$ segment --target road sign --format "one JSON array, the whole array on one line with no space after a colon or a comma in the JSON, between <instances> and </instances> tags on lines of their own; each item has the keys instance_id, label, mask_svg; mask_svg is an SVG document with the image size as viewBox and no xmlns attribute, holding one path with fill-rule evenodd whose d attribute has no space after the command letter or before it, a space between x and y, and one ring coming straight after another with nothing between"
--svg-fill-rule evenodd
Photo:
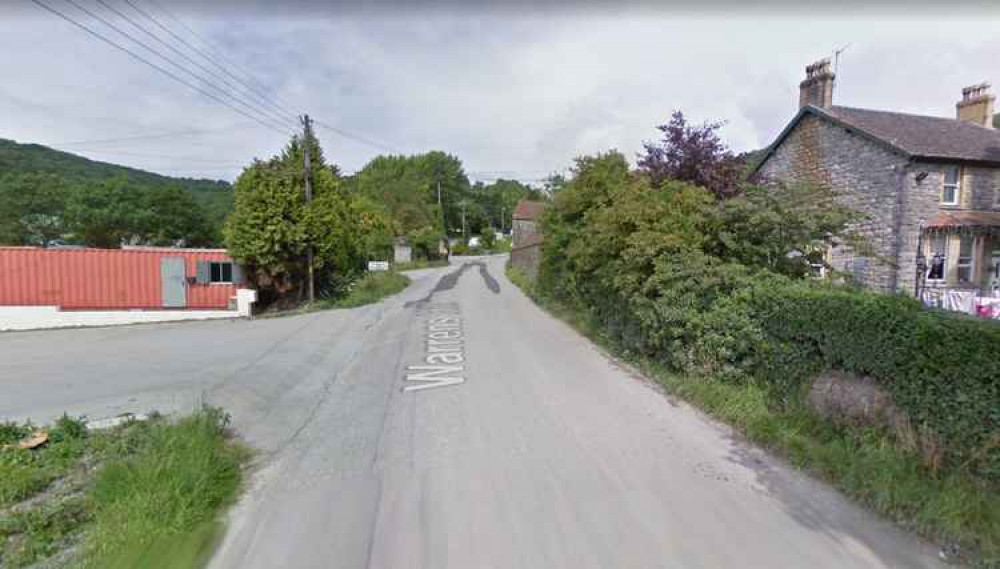
<instances>
[{"instance_id":1,"label":"road sign","mask_svg":"<svg viewBox=\"0 0 1000 569\"><path fill-rule=\"evenodd\" d=\"M368 271L376 272L377 271L389 271L389 261L368 261Z\"/></svg>"}]
</instances>

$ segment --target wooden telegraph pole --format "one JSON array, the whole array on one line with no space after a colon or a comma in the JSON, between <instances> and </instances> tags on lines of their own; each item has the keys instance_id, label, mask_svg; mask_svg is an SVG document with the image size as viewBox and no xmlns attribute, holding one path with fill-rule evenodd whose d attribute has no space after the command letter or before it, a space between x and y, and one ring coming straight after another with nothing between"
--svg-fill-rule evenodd
<instances>
[{"instance_id":1,"label":"wooden telegraph pole","mask_svg":"<svg viewBox=\"0 0 1000 569\"><path fill-rule=\"evenodd\" d=\"M312 202L313 198L311 168L310 143L311 137L311 121L308 115L303 115L300 119L303 126L303 149L304 171L305 197L307 204ZM314 257L314 250L313 245L310 241L307 250L308 280L308 299L310 303L315 301Z\"/></svg>"}]
</instances>

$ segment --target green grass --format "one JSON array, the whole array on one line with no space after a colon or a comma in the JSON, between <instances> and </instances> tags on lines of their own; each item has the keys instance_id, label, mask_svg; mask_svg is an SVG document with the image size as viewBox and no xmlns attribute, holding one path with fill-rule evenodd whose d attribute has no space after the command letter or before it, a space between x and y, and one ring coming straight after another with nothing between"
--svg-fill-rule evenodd
<instances>
[{"instance_id":1,"label":"green grass","mask_svg":"<svg viewBox=\"0 0 1000 569\"><path fill-rule=\"evenodd\" d=\"M405 271L429 268L434 268L448 266L450 262L446 259L432 260L434 261L424 260L418 260L405 263L396 263L393 265L393 269L398 272Z\"/></svg>"},{"instance_id":2,"label":"green grass","mask_svg":"<svg viewBox=\"0 0 1000 569\"><path fill-rule=\"evenodd\" d=\"M411 281L406 276L394 271L374 272L367 273L352 284L347 294L341 298L330 300L321 300L316 303L316 308L320 309L331 308L353 308L377 302L384 298L400 292L406 288Z\"/></svg>"},{"instance_id":3,"label":"green grass","mask_svg":"<svg viewBox=\"0 0 1000 569\"><path fill-rule=\"evenodd\" d=\"M175 422L141 423L130 441L126 441L126 455L108 463L99 474L90 492L94 511L93 527L89 530L84 566L97 568L140 567L190 567L214 541L214 526L220 510L234 501L241 483L242 465L248 457L247 451L227 438L225 432L229 418L217 409L207 409ZM177 552L184 551L185 555L173 555L176 545L183 545ZM172 551L166 559L160 554L164 551Z\"/></svg>"},{"instance_id":4,"label":"green grass","mask_svg":"<svg viewBox=\"0 0 1000 569\"><path fill-rule=\"evenodd\" d=\"M506 270L506 275L515 285L521 289L530 297L534 297L534 285L531 280L524 272L508 263Z\"/></svg>"},{"instance_id":5,"label":"green grass","mask_svg":"<svg viewBox=\"0 0 1000 569\"><path fill-rule=\"evenodd\" d=\"M138 567L179 569L204 566L221 534L220 511L237 497L249 452L226 434L228 417L219 410L208 408L176 421L158 417L103 431L87 432L82 423L65 417L50 429L50 444L33 451L7 448L0 456L6 462L13 454L29 464L42 482L25 489L25 485L0 477L0 486L8 497L5 507L0 507L0 568L25 567L55 555L60 565L89 568L115 568ZM0 428L0 436L10 438L18 433L14 425L7 424Z\"/></svg>"},{"instance_id":6,"label":"green grass","mask_svg":"<svg viewBox=\"0 0 1000 569\"><path fill-rule=\"evenodd\" d=\"M886 434L873 430L849 431L838 428L812 414L799 399L791 402L780 402L763 386L751 383L737 384L674 373L653 361L627 353L608 339L587 315L551 300L538 298L528 279L518 269L508 268L507 276L545 309L566 322L610 353L630 363L670 393L686 400L710 415L734 427L750 440L784 458L796 467L830 483L855 501L913 531L942 543L959 545L963 556L977 567L1000 568L1000 491L964 475L935 473L922 466L918 458L897 447Z\"/></svg>"}]
</instances>

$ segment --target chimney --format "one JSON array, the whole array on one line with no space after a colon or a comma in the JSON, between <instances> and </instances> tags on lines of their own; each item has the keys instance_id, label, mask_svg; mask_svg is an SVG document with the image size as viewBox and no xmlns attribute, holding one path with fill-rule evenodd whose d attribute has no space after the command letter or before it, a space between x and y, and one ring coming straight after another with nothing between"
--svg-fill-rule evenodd
<instances>
[{"instance_id":1,"label":"chimney","mask_svg":"<svg viewBox=\"0 0 1000 569\"><path fill-rule=\"evenodd\" d=\"M799 104L800 108L810 105L822 108L830 108L833 103L833 89L835 76L831 69L829 58L825 58L806 67L806 79L800 83L800 99Z\"/></svg>"},{"instance_id":2,"label":"chimney","mask_svg":"<svg viewBox=\"0 0 1000 569\"><path fill-rule=\"evenodd\" d=\"M957 120L974 124L988 128L993 128L994 105L996 96L989 92L991 83L986 82L963 88L962 92L963 96L961 101L956 104Z\"/></svg>"}]
</instances>

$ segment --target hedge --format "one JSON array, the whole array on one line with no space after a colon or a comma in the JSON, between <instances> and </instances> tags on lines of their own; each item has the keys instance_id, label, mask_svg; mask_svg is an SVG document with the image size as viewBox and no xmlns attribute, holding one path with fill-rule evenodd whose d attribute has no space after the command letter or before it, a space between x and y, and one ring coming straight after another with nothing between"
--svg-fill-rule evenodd
<instances>
[{"instance_id":1,"label":"hedge","mask_svg":"<svg viewBox=\"0 0 1000 569\"><path fill-rule=\"evenodd\" d=\"M1000 327L996 323L956 314L928 310L912 298L803 282L777 283L773 280L743 288L713 305L696 323L699 348L694 361L713 366L718 370L745 374L771 383L781 392L791 396L820 369L838 369L874 378L892 395L897 406L907 413L913 426L941 443L938 466L965 470L986 480L1000 481Z\"/></svg>"}]
</instances>

